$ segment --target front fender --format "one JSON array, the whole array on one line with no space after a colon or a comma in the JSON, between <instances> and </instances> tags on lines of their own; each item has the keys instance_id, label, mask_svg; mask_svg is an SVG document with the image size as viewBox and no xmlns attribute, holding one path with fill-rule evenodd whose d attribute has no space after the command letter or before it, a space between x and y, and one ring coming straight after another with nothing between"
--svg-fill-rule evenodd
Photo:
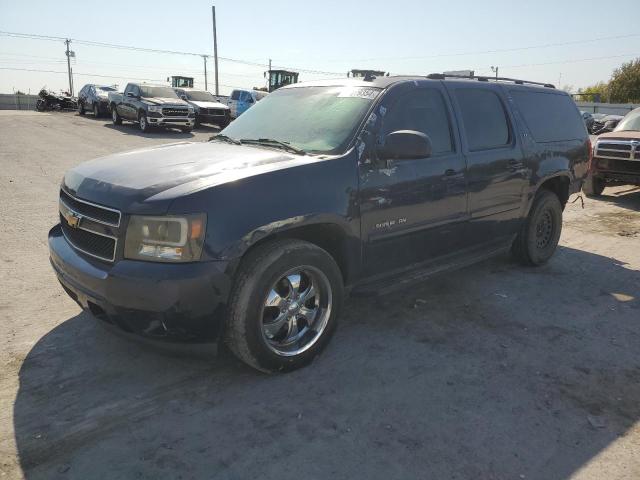
<instances>
[{"instance_id":1,"label":"front fender","mask_svg":"<svg viewBox=\"0 0 640 480\"><path fill-rule=\"evenodd\" d=\"M252 176L220 185L174 200L170 208L170 213L207 212L207 231L202 259L232 261L241 257L251 246L269 237L292 229L322 224L333 225L350 238L360 238L360 220L357 205L357 191L358 183L355 153L351 151L345 156L323 160L315 160L297 166Z\"/></svg>"}]
</instances>

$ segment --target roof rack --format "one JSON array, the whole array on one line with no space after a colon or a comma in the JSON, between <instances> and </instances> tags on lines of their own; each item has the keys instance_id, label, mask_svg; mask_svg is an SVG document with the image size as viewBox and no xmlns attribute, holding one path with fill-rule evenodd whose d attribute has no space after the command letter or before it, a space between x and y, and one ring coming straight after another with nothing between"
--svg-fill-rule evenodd
<instances>
[{"instance_id":1,"label":"roof rack","mask_svg":"<svg viewBox=\"0 0 640 480\"><path fill-rule=\"evenodd\" d=\"M525 85L523 84L542 86L547 88L551 88L555 89L555 86L553 84L538 82L502 77L473 76L461 75L446 74L438 73L428 74L426 78L438 80L443 80L447 78L473 79L481 81L487 82L491 80L507 82L512 82L519 85Z\"/></svg>"}]
</instances>

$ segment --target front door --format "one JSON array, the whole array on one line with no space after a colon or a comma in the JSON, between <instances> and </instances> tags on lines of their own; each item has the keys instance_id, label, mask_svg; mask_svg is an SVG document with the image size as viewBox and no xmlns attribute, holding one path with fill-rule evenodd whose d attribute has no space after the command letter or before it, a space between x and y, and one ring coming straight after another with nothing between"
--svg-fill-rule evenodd
<instances>
[{"instance_id":1,"label":"front door","mask_svg":"<svg viewBox=\"0 0 640 480\"><path fill-rule=\"evenodd\" d=\"M386 134L400 130L413 130L425 133L431 138L433 153L427 158L388 161L386 165L373 166L378 162L360 164L360 187L361 223L364 245L364 275L374 275L432 260L463 248L466 244L465 228L467 217L466 167L453 121L450 103L440 82L425 81L397 86L387 94L374 114L378 129L376 136L380 142Z\"/></svg>"}]
</instances>

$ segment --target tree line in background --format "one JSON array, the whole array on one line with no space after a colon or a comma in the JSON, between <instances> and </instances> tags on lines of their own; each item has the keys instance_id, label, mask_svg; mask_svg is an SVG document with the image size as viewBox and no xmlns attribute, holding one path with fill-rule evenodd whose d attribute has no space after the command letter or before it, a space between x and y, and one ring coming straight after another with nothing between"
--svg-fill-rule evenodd
<instances>
[{"instance_id":1,"label":"tree line in background","mask_svg":"<svg viewBox=\"0 0 640 480\"><path fill-rule=\"evenodd\" d=\"M591 101L613 103L640 103L640 57L627 63L624 63L614 71L609 82L600 82L594 85L578 90L578 94L582 94L584 100Z\"/></svg>"}]
</instances>

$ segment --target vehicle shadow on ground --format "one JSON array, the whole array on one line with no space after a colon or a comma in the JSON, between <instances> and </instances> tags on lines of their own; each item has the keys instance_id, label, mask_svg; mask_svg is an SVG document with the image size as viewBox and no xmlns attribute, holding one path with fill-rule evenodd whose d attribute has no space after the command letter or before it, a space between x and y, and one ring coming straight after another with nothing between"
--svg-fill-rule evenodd
<instances>
[{"instance_id":1,"label":"vehicle shadow on ground","mask_svg":"<svg viewBox=\"0 0 640 480\"><path fill-rule=\"evenodd\" d=\"M613 203L621 207L636 211L640 211L640 187L627 185L623 190L617 190L614 195L606 188L603 193L597 200Z\"/></svg>"},{"instance_id":2,"label":"vehicle shadow on ground","mask_svg":"<svg viewBox=\"0 0 640 480\"><path fill-rule=\"evenodd\" d=\"M175 128L153 128L147 133L141 132L137 123L131 123L125 122L120 125L115 125L111 123L105 123L104 127L117 131L123 134L139 136L145 138L163 138L180 140L191 139L194 137L193 133L185 133Z\"/></svg>"},{"instance_id":3,"label":"vehicle shadow on ground","mask_svg":"<svg viewBox=\"0 0 640 480\"><path fill-rule=\"evenodd\" d=\"M562 247L547 266L526 270L503 257L427 282L406 292L373 299L352 298L342 315L341 326L325 353L307 368L285 375L265 375L252 371L229 356L180 356L114 336L85 313L68 319L38 341L26 358L19 373L20 385L14 407L14 423L19 457L26 479L53 478L350 478L387 479L392 478L565 479L625 434L640 419L640 324L640 272L614 259Z\"/></svg>"}]
</instances>

